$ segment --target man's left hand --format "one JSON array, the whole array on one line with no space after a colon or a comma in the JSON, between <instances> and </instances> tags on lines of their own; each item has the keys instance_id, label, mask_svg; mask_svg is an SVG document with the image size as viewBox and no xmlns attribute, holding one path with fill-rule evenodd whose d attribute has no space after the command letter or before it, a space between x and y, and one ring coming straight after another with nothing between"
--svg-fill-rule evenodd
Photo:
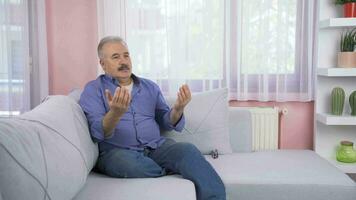
<instances>
[{"instance_id":1,"label":"man's left hand","mask_svg":"<svg viewBox=\"0 0 356 200\"><path fill-rule=\"evenodd\" d=\"M185 84L180 87L178 92L177 95L177 99L173 107L173 109L177 111L178 112L183 112L185 106L190 102L191 98L191 93L189 88L187 84Z\"/></svg>"}]
</instances>

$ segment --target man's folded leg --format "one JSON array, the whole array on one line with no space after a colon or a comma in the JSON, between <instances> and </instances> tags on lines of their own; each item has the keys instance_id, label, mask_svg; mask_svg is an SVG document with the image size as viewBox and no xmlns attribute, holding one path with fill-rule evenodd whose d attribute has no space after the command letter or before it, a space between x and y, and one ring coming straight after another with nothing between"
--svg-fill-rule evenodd
<instances>
[{"instance_id":1,"label":"man's folded leg","mask_svg":"<svg viewBox=\"0 0 356 200\"><path fill-rule=\"evenodd\" d=\"M225 188L223 183L219 176L210 164L206 160L198 149L193 145L189 143L174 142L173 140L167 138L167 141L158 148L150 153L149 156L168 172L170 171L181 174L185 178L192 181L195 185L198 200L225 200L226 198Z\"/></svg>"},{"instance_id":2,"label":"man's folded leg","mask_svg":"<svg viewBox=\"0 0 356 200\"><path fill-rule=\"evenodd\" d=\"M157 163L150 158L145 156L143 152L140 152L132 150L122 149L116 148L106 152L102 152L98 159L97 166L98 171L102 173L112 177L125 178L139 178L154 177L158 177L162 176L166 174L165 170L160 167Z\"/></svg>"}]
</instances>

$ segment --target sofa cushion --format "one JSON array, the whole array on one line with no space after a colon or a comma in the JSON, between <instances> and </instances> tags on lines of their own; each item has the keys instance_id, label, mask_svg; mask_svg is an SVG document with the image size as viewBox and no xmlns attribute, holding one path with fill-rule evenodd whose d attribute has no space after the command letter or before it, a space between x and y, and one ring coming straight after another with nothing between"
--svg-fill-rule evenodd
<instances>
[{"instance_id":1,"label":"sofa cushion","mask_svg":"<svg viewBox=\"0 0 356 200\"><path fill-rule=\"evenodd\" d=\"M80 107L73 99L65 96L52 96L31 111L12 119L0 119L0 186L3 199L44 199L45 195L49 199L72 199L86 182L86 178L96 161L98 150L97 146L91 141L85 116Z\"/></svg>"},{"instance_id":2,"label":"sofa cushion","mask_svg":"<svg viewBox=\"0 0 356 200\"><path fill-rule=\"evenodd\" d=\"M194 185L191 181L184 179L177 175L166 176L157 178L132 178L128 179L118 178L113 178L103 175L95 173L91 173L88 177L87 183L74 200L96 200L100 199L111 200L157 200L161 199L170 200L195 200L196 197Z\"/></svg>"},{"instance_id":3,"label":"sofa cushion","mask_svg":"<svg viewBox=\"0 0 356 200\"><path fill-rule=\"evenodd\" d=\"M229 123L230 141L233 152L251 152L252 150L252 119L251 112L248 110L244 108L238 107L229 107Z\"/></svg>"},{"instance_id":4,"label":"sofa cushion","mask_svg":"<svg viewBox=\"0 0 356 200\"><path fill-rule=\"evenodd\" d=\"M185 127L181 134L175 131L165 132L162 134L179 142L189 142L194 144L204 154L210 154L212 150L218 149L219 154L226 154L232 152L230 144L228 117L228 110L227 89L225 88L202 93L197 93L192 95L192 99L186 107L184 113L186 122ZM167 97L167 103L171 106L175 103L176 97Z\"/></svg>"},{"instance_id":5,"label":"sofa cushion","mask_svg":"<svg viewBox=\"0 0 356 200\"><path fill-rule=\"evenodd\" d=\"M278 151L263 152L241 153L220 156L217 160L207 157L208 160L216 170L221 177L225 185L227 193L228 199L251 200L249 199L260 200L264 199L283 200L287 199L290 200L356 200L356 183L352 181L349 177L333 166L328 162L317 155L315 152L307 150L276 150Z\"/></svg>"}]
</instances>

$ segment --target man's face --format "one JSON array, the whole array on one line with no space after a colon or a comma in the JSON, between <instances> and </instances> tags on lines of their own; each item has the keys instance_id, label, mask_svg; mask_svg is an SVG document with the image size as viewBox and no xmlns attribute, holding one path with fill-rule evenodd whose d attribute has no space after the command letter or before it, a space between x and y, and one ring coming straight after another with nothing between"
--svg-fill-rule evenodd
<instances>
[{"instance_id":1,"label":"man's face","mask_svg":"<svg viewBox=\"0 0 356 200\"><path fill-rule=\"evenodd\" d=\"M115 78L120 82L125 82L129 80L130 80L131 75L132 71L132 66L130 56L127 47L123 44L119 42L115 42L113 43L107 43L103 46L102 51L104 56L105 57L100 59L100 63L103 69L106 73L114 78Z\"/></svg>"}]
</instances>

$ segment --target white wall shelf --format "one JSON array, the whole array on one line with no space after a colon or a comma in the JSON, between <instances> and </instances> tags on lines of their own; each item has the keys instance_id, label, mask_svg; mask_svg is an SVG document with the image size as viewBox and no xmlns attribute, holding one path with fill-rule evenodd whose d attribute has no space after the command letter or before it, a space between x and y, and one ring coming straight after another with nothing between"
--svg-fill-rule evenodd
<instances>
[{"instance_id":1,"label":"white wall shelf","mask_svg":"<svg viewBox=\"0 0 356 200\"><path fill-rule=\"evenodd\" d=\"M317 113L317 120L322 123L326 125L356 125L356 116L346 115L339 116L323 113Z\"/></svg>"},{"instance_id":2,"label":"white wall shelf","mask_svg":"<svg viewBox=\"0 0 356 200\"><path fill-rule=\"evenodd\" d=\"M343 14L341 9L336 6L328 0L319 0L319 28L317 38L318 50L315 72L314 129L314 148L315 152L346 173L356 173L356 163L352 164L343 163L336 161L336 151L341 141L346 140L356 143L356 116L350 116L349 94L356 90L356 68L337 68L337 55L339 51L341 35L346 29L351 29L356 27L356 18L339 18ZM331 92L334 87L342 87L345 91L345 114L341 116L330 115L331 97Z\"/></svg>"},{"instance_id":3,"label":"white wall shelf","mask_svg":"<svg viewBox=\"0 0 356 200\"><path fill-rule=\"evenodd\" d=\"M335 158L326 158L326 160L327 160L332 164L342 170L343 172L348 173L356 173L356 163L343 163L336 160L336 156Z\"/></svg>"},{"instance_id":4,"label":"white wall shelf","mask_svg":"<svg viewBox=\"0 0 356 200\"><path fill-rule=\"evenodd\" d=\"M321 28L325 28L342 27L351 27L355 26L356 22L356 18L328 18L330 19L321 20L319 23L319 27Z\"/></svg>"},{"instance_id":5,"label":"white wall shelf","mask_svg":"<svg viewBox=\"0 0 356 200\"><path fill-rule=\"evenodd\" d=\"M336 68L319 68L317 69L317 73L319 76L336 77L356 77L356 68L338 68L334 67Z\"/></svg>"}]
</instances>

